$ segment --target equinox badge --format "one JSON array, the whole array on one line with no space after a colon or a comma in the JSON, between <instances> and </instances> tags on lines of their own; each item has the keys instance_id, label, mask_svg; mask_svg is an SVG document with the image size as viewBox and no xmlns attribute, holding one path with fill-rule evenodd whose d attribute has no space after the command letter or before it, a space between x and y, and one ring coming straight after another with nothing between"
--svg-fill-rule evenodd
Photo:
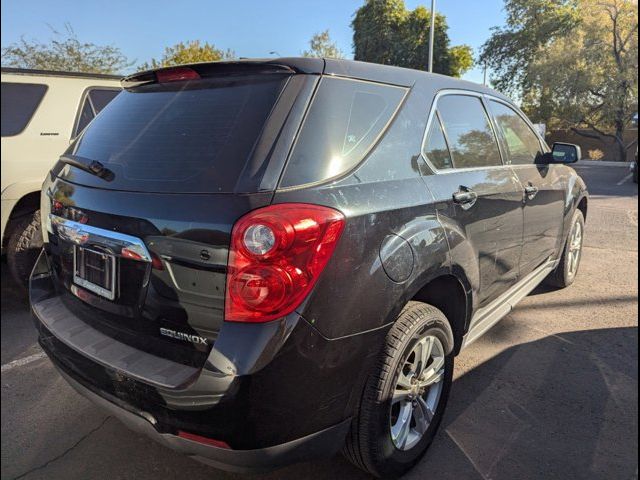
<instances>
[{"instance_id":1,"label":"equinox badge","mask_svg":"<svg viewBox=\"0 0 640 480\"><path fill-rule=\"evenodd\" d=\"M208 343L206 338L196 335L189 334L181 332L176 332L176 331L164 328L160 328L160 334L162 335L180 340L187 341L196 344L200 344L207 345Z\"/></svg>"}]
</instances>

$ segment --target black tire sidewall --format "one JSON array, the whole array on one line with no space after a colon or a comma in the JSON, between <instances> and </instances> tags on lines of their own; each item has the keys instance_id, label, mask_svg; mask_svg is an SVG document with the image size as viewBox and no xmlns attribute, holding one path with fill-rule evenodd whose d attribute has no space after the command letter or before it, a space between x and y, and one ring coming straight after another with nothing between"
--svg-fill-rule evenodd
<instances>
[{"instance_id":1,"label":"black tire sidewall","mask_svg":"<svg viewBox=\"0 0 640 480\"><path fill-rule=\"evenodd\" d=\"M40 211L38 210L30 214L16 220L12 226L9 239L7 243L7 260L8 266L13 278L19 286L26 288L32 270L43 243L42 236L40 218Z\"/></svg>"}]
</instances>

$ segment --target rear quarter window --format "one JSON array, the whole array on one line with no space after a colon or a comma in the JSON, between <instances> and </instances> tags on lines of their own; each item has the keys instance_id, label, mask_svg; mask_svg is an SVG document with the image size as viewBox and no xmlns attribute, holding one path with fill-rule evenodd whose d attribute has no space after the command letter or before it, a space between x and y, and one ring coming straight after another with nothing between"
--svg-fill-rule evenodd
<instances>
[{"instance_id":1,"label":"rear quarter window","mask_svg":"<svg viewBox=\"0 0 640 480\"><path fill-rule=\"evenodd\" d=\"M349 79L324 77L320 83L291 154L281 182L281 187L289 187L318 182L343 174L356 166L366 155L389 124L408 89L399 87Z\"/></svg>"},{"instance_id":2,"label":"rear quarter window","mask_svg":"<svg viewBox=\"0 0 640 480\"><path fill-rule=\"evenodd\" d=\"M47 90L47 86L42 84L34 84L2 82L1 87L1 137L7 137L14 136L22 133L32 118L43 98Z\"/></svg>"}]
</instances>

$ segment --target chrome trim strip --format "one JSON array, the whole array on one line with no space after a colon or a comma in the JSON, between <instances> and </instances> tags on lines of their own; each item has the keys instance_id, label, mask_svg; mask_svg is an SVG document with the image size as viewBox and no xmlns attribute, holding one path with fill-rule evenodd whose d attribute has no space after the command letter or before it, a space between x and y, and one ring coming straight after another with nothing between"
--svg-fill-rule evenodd
<instances>
[{"instance_id":1,"label":"chrome trim strip","mask_svg":"<svg viewBox=\"0 0 640 480\"><path fill-rule=\"evenodd\" d=\"M504 168L510 167L510 164L506 161L504 153L500 144L498 133L494 124L492 112L488 108L486 101L486 94L472 90L448 88L438 91L435 95L430 108L427 124L422 137L420 156L430 169L436 174L441 174L454 173L468 171ZM468 167L445 169L438 169L433 165L424 152L428 134L437 110L437 105L440 98L452 95L477 97L480 101L495 138L500 157L501 164L492 166Z\"/></svg>"},{"instance_id":2,"label":"chrome trim strip","mask_svg":"<svg viewBox=\"0 0 640 480\"><path fill-rule=\"evenodd\" d=\"M62 239L76 245L83 246L98 245L109 249L113 255L139 261L150 262L152 261L151 255L143 241L136 237L117 232L99 228L62 218L53 214L49 214L49 225L47 225L47 229L51 228L50 233L58 235ZM126 249L137 255L141 258L134 258L122 255L122 249Z\"/></svg>"}]
</instances>

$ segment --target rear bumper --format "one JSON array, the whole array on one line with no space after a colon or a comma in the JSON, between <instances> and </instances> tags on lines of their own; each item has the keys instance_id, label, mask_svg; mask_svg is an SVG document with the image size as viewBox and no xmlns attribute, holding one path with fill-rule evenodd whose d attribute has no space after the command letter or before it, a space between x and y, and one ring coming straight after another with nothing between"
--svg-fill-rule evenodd
<instances>
[{"instance_id":1,"label":"rear bumper","mask_svg":"<svg viewBox=\"0 0 640 480\"><path fill-rule=\"evenodd\" d=\"M76 391L120 420L130 429L147 436L167 447L182 453L194 459L223 470L242 473L263 472L291 464L334 455L343 443L350 424L350 419L310 435L278 445L265 448L248 450L235 450L205 445L171 434L158 432L154 426L155 419L150 414L143 412L134 412L121 407L95 393L58 368L62 376Z\"/></svg>"},{"instance_id":2,"label":"rear bumper","mask_svg":"<svg viewBox=\"0 0 640 480\"><path fill-rule=\"evenodd\" d=\"M282 320L260 324L225 322L205 363L199 368L178 364L169 364L163 359L136 349L88 325L58 300L59 293L43 252L33 271L30 284L30 301L41 346L61 373L80 393L109 410L131 428L149 435L165 445L217 467L235 471L259 471L333 454L341 448L370 367L377 356L386 331L380 330L334 340L324 338L298 314L292 314ZM201 444L178 436L181 431L224 442L232 448L228 449Z\"/></svg>"}]
</instances>

